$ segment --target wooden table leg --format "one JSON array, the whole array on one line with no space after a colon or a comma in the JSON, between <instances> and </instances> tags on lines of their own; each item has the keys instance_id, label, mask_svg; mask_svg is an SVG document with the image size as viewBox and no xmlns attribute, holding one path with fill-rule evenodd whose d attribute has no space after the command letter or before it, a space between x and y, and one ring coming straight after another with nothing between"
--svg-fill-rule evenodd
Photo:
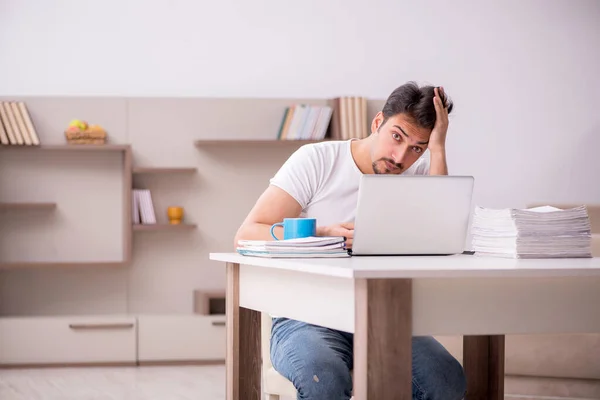
<instances>
[{"instance_id":1,"label":"wooden table leg","mask_svg":"<svg viewBox=\"0 0 600 400\"><path fill-rule=\"evenodd\" d=\"M261 400L261 384L260 367L261 363L260 344L260 312L244 308L239 306L239 264L227 262L226 314L227 335L226 364L226 400Z\"/></svg>"},{"instance_id":2,"label":"wooden table leg","mask_svg":"<svg viewBox=\"0 0 600 400\"><path fill-rule=\"evenodd\" d=\"M496 335L494 336L464 336L463 341L463 364L467 380L467 391L466 400L504 400L504 394L505 335Z\"/></svg>"},{"instance_id":3,"label":"wooden table leg","mask_svg":"<svg viewBox=\"0 0 600 400\"><path fill-rule=\"evenodd\" d=\"M377 400L381 399L392 400L412 400L412 281L408 279L356 279L355 290L355 308L354 361L354 381L353 392L355 400Z\"/></svg>"}]
</instances>

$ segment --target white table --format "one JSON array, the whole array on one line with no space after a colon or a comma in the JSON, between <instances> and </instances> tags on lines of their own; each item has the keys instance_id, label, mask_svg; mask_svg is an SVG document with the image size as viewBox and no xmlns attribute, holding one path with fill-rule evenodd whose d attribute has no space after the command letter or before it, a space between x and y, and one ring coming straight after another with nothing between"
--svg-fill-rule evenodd
<instances>
[{"instance_id":1,"label":"white table","mask_svg":"<svg viewBox=\"0 0 600 400\"><path fill-rule=\"evenodd\" d=\"M600 333L600 258L578 259L521 260L486 258L471 255L384 257L356 257L341 259L271 259L242 256L235 253L212 253L210 259L227 263L227 400L260 400L260 311L354 333L354 396L355 400L374 399L411 399L411 339L413 335L464 335L464 365L468 383L468 400L502 400L504 395L504 335L532 333Z\"/></svg>"}]
</instances>

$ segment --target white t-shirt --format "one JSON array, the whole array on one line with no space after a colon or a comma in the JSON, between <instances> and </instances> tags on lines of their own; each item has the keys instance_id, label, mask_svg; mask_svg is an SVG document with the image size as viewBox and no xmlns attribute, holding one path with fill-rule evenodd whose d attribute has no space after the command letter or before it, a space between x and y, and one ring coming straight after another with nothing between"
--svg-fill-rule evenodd
<instances>
[{"instance_id":1,"label":"white t-shirt","mask_svg":"<svg viewBox=\"0 0 600 400\"><path fill-rule=\"evenodd\" d=\"M360 178L362 174L352 157L351 150L351 141L356 139L341 141L328 141L304 145L292 154L270 181L270 183L282 189L292 196L302 207L301 217L316 218L318 227L349 222L354 222L357 203ZM429 175L430 157L428 149L411 167L401 174L405 175Z\"/></svg>"}]
</instances>

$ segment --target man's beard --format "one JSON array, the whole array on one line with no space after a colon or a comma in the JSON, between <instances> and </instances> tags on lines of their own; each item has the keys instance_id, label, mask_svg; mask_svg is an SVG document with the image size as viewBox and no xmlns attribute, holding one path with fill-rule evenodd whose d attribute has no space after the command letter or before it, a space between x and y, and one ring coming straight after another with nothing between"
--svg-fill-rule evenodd
<instances>
[{"instance_id":1,"label":"man's beard","mask_svg":"<svg viewBox=\"0 0 600 400\"><path fill-rule=\"evenodd\" d=\"M396 163L392 160L388 158L382 158L372 163L373 171L374 169L375 174L379 174L398 173L402 171L404 166L400 163ZM390 169L388 168L386 161L392 164L396 168ZM378 164L381 162L385 163L384 164L384 168L380 168Z\"/></svg>"}]
</instances>

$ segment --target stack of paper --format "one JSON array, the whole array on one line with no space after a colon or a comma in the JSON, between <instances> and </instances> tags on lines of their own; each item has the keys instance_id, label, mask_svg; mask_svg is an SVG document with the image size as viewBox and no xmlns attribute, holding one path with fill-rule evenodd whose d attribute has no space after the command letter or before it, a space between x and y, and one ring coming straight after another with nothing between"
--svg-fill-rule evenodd
<instances>
[{"instance_id":1,"label":"stack of paper","mask_svg":"<svg viewBox=\"0 0 600 400\"><path fill-rule=\"evenodd\" d=\"M591 257L591 226L586 206L567 209L563 209L547 206L527 209L487 209L480 207L476 207L473 220L472 233L472 250L478 255L482 255L513 258L550 258Z\"/></svg>"},{"instance_id":2,"label":"stack of paper","mask_svg":"<svg viewBox=\"0 0 600 400\"><path fill-rule=\"evenodd\" d=\"M308 238L291 239L275 241L253 240L242 240L238 241L237 252L243 255L252 256L274 258L310 258L333 257L348 257L349 255L345 245L345 237L306 237Z\"/></svg>"}]
</instances>

